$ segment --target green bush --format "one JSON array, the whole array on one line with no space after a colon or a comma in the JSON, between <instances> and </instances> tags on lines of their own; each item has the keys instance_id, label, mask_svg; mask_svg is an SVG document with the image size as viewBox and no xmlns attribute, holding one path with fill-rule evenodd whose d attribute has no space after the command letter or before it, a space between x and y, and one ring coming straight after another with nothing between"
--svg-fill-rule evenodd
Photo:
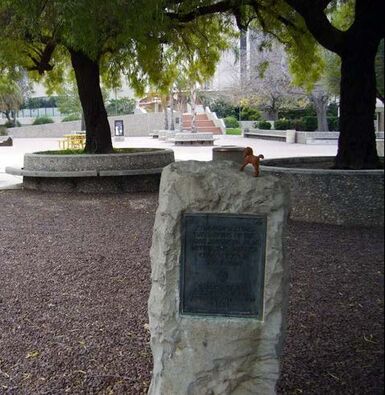
<instances>
[{"instance_id":1,"label":"green bush","mask_svg":"<svg viewBox=\"0 0 385 395\"><path fill-rule=\"evenodd\" d=\"M68 115L62 119L62 122L66 122L77 121L81 119L81 117L77 114L71 114L69 115Z\"/></svg>"},{"instance_id":2,"label":"green bush","mask_svg":"<svg viewBox=\"0 0 385 395\"><path fill-rule=\"evenodd\" d=\"M4 126L0 126L0 136L6 136L8 135L7 128Z\"/></svg>"},{"instance_id":3,"label":"green bush","mask_svg":"<svg viewBox=\"0 0 385 395\"><path fill-rule=\"evenodd\" d=\"M328 122L329 130L332 131L339 131L340 127L339 122L339 118L337 117L328 117Z\"/></svg>"},{"instance_id":4,"label":"green bush","mask_svg":"<svg viewBox=\"0 0 385 395\"><path fill-rule=\"evenodd\" d=\"M39 117L34 120L33 125L40 125L54 123L54 120L48 117Z\"/></svg>"},{"instance_id":5,"label":"green bush","mask_svg":"<svg viewBox=\"0 0 385 395\"><path fill-rule=\"evenodd\" d=\"M317 117L311 116L306 116L308 117L303 117L304 129L304 131L316 131L318 127L318 122Z\"/></svg>"},{"instance_id":6,"label":"green bush","mask_svg":"<svg viewBox=\"0 0 385 395\"><path fill-rule=\"evenodd\" d=\"M239 126L240 126L238 121L235 117L229 116L231 117L226 117L224 120L227 129L228 128L239 128Z\"/></svg>"},{"instance_id":7,"label":"green bush","mask_svg":"<svg viewBox=\"0 0 385 395\"><path fill-rule=\"evenodd\" d=\"M222 99L219 99L209 105L212 112L215 112L219 119L220 118L224 118L232 116L233 117L237 119L239 119L239 107L234 106L231 104Z\"/></svg>"},{"instance_id":8,"label":"green bush","mask_svg":"<svg viewBox=\"0 0 385 395\"><path fill-rule=\"evenodd\" d=\"M304 131L305 129L305 127L303 119L302 118L300 119L296 119L291 121L291 125L290 129L295 129L297 131Z\"/></svg>"},{"instance_id":9,"label":"green bush","mask_svg":"<svg viewBox=\"0 0 385 395\"><path fill-rule=\"evenodd\" d=\"M284 109L280 110L278 116L279 114L279 119L286 119L293 120L302 118L308 116L316 116L316 112L313 106L309 105L304 108L300 108Z\"/></svg>"},{"instance_id":10,"label":"green bush","mask_svg":"<svg viewBox=\"0 0 385 395\"><path fill-rule=\"evenodd\" d=\"M266 121L260 121L257 125L259 129L264 130L270 130L271 128L271 123Z\"/></svg>"},{"instance_id":11,"label":"green bush","mask_svg":"<svg viewBox=\"0 0 385 395\"><path fill-rule=\"evenodd\" d=\"M261 113L257 110L259 109L248 107L246 107L242 109L241 114L241 120L246 121L257 121L261 119Z\"/></svg>"},{"instance_id":12,"label":"green bush","mask_svg":"<svg viewBox=\"0 0 385 395\"><path fill-rule=\"evenodd\" d=\"M281 119L274 122L274 126L275 130L285 130L292 129L292 121L290 120L285 119Z\"/></svg>"}]
</instances>

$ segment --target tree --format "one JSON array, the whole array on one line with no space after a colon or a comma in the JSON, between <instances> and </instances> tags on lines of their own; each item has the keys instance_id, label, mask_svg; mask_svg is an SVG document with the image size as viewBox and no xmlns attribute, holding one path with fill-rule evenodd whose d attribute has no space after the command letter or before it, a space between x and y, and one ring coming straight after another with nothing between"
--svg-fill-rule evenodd
<instances>
[{"instance_id":1,"label":"tree","mask_svg":"<svg viewBox=\"0 0 385 395\"><path fill-rule=\"evenodd\" d=\"M347 30L340 29L328 18L328 14L338 8L344 3L337 0L271 0L267 1L257 0L244 0L238 3L231 0L208 1L201 5L194 2L195 8L189 10L180 6L181 3L186 5L187 1L178 0L171 16L183 23L204 15L215 13L230 12L235 15L239 27L245 30L254 19L262 30L280 40L285 46L291 60L292 69L300 70L310 82L318 80L320 73L320 67L314 67L317 63L322 65L317 49L318 44L335 53L341 58L341 100L340 135L338 151L334 167L353 169L376 168L380 165L376 149L376 141L373 119L376 103L376 88L375 59L380 42L385 33L383 19L385 4L384 0L354 0L354 20Z\"/></svg>"},{"instance_id":2,"label":"tree","mask_svg":"<svg viewBox=\"0 0 385 395\"><path fill-rule=\"evenodd\" d=\"M5 115L10 126L17 126L17 121L16 117L19 110L24 101L23 92L23 83L21 79L17 80L14 79L14 75L4 70L0 77L0 111Z\"/></svg>"},{"instance_id":3,"label":"tree","mask_svg":"<svg viewBox=\"0 0 385 395\"><path fill-rule=\"evenodd\" d=\"M376 58L375 64L377 83L377 97L385 104L384 82L384 40L382 40L380 44L378 52Z\"/></svg>"},{"instance_id":4,"label":"tree","mask_svg":"<svg viewBox=\"0 0 385 395\"><path fill-rule=\"evenodd\" d=\"M270 120L277 120L279 111L291 101L293 95L298 95L298 90L295 90L292 84L292 79L289 73L284 48L280 45L274 45L273 47L260 52L260 56L259 63L251 70L243 91L243 97L248 99L249 103L257 104L266 111Z\"/></svg>"},{"instance_id":5,"label":"tree","mask_svg":"<svg viewBox=\"0 0 385 395\"><path fill-rule=\"evenodd\" d=\"M123 98L109 99L107 102L107 106L106 108L108 115L122 115L133 114L136 106L136 101L133 99L126 97L121 97Z\"/></svg>"},{"instance_id":6,"label":"tree","mask_svg":"<svg viewBox=\"0 0 385 395\"><path fill-rule=\"evenodd\" d=\"M113 88L119 87L121 72L128 78L132 87L143 93L145 85L170 87L173 74L168 62L164 60L165 49L172 48L176 60L193 51L201 63L213 72L220 48L215 45L227 30L219 17L195 20L183 25L171 18L167 18L168 1L158 0L141 0L133 2L113 0L107 2L103 0L55 0L43 3L39 0L21 1L0 0L0 19L3 29L0 34L0 49L12 62L24 64L27 68L41 75L49 72L48 84L55 80L60 82L62 72L68 62L72 65L84 114L87 132L85 152L107 153L112 151L111 133L100 87L101 76L105 77L106 84ZM140 17L138 21L138 9Z\"/></svg>"}]
</instances>

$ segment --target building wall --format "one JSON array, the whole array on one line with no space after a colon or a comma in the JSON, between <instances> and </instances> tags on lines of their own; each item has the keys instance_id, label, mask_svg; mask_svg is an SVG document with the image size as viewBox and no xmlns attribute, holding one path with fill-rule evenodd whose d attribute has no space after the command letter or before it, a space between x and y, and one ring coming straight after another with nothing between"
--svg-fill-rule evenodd
<instances>
[{"instance_id":1,"label":"building wall","mask_svg":"<svg viewBox=\"0 0 385 395\"><path fill-rule=\"evenodd\" d=\"M147 136L154 130L164 129L164 113L149 113L145 114L135 114L120 116L109 117L109 121L112 135L115 136L114 127L114 120L122 120L124 124L125 137L140 137ZM30 126L26 126L14 128L8 130L9 135L14 138L60 138L74 131L80 131L81 125L81 121L75 121L73 122L69 122ZM175 122L179 119L181 122L181 114L175 111L174 116ZM180 124L175 123L176 130L179 128Z\"/></svg>"}]
</instances>

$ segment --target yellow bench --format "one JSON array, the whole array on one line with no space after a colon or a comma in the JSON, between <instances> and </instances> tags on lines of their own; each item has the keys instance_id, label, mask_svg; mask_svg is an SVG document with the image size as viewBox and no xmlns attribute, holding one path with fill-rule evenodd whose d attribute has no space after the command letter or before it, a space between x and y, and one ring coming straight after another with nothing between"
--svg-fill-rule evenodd
<instances>
[{"instance_id":1,"label":"yellow bench","mask_svg":"<svg viewBox=\"0 0 385 395\"><path fill-rule=\"evenodd\" d=\"M64 135L64 139L63 140L59 140L59 147L61 150L70 149L84 149L86 140L86 138L85 134L67 134L69 135Z\"/></svg>"}]
</instances>

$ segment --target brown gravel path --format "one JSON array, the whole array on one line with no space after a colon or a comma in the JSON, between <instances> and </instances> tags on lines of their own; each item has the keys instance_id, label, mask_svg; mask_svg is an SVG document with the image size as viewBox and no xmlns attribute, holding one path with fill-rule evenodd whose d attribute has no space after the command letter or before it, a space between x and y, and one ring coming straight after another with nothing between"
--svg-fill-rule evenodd
<instances>
[{"instance_id":1,"label":"brown gravel path","mask_svg":"<svg viewBox=\"0 0 385 395\"><path fill-rule=\"evenodd\" d=\"M150 285L149 249L157 199L155 194L100 196L54 194L9 191L0 193L0 394L145 394L148 387L151 369L151 355L148 343L149 337L145 326L147 321L147 301ZM339 227L290 223L288 239L288 258L292 265L291 299L288 332L279 394L383 394L383 229L350 229Z\"/></svg>"}]
</instances>

